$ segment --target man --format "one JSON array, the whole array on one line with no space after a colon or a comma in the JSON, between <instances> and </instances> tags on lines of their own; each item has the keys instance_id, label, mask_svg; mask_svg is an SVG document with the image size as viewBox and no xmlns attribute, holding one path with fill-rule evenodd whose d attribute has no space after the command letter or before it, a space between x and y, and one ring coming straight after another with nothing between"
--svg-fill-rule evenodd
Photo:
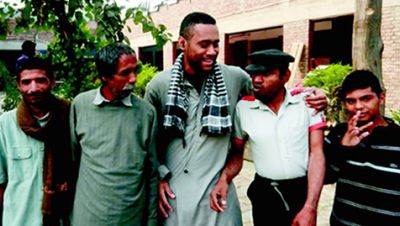
<instances>
[{"instance_id":1,"label":"man","mask_svg":"<svg viewBox=\"0 0 400 226\"><path fill-rule=\"evenodd\" d=\"M239 164L233 165L228 165L237 158L238 153L232 153L227 160L230 133L232 129L231 116L239 96L249 94L251 90L250 78L239 68L215 63L219 49L219 34L214 18L204 13L191 13L184 18L181 24L180 35L178 41L184 52L177 58L174 67L155 76L148 86L145 98L156 107L158 113L160 125L160 148L163 165L160 169L162 181L159 186L159 205L162 215L166 218L165 225L177 226L198 225L204 226L219 225L224 226L241 225L241 214L239 204L234 186L231 183L227 196L227 207L219 214L210 208L210 193L219 179L224 178L229 184L240 169ZM228 166L223 170L226 161Z\"/></svg>"},{"instance_id":2,"label":"man","mask_svg":"<svg viewBox=\"0 0 400 226\"><path fill-rule=\"evenodd\" d=\"M16 64L16 71L20 67L22 62L26 61L26 60L35 56L36 47L36 43L33 42L29 40L25 40L21 46L22 52L21 56L17 59Z\"/></svg>"},{"instance_id":3,"label":"man","mask_svg":"<svg viewBox=\"0 0 400 226\"><path fill-rule=\"evenodd\" d=\"M288 68L289 63L294 61L293 57L279 50L271 49L251 53L250 58L253 63L246 67L246 71L252 76L255 98L245 98L238 103L236 110L235 124L236 132L234 146L240 149L244 149L244 144L248 139L256 171L255 178L248 190L248 195L253 207L253 220L255 226L270 225L316 225L316 210L323 183L325 164L323 149L323 129L325 122L322 113L314 114L314 110L307 107L302 95L297 94L295 90L291 92L283 86L289 80L291 72Z\"/></svg>"},{"instance_id":4,"label":"man","mask_svg":"<svg viewBox=\"0 0 400 226\"><path fill-rule=\"evenodd\" d=\"M337 178L336 191L330 221L331 225L400 225L400 188L399 184L400 178L400 127L380 113L380 107L384 102L385 95L381 87L378 79L371 71L358 70L349 74L343 82L339 95L349 115L349 119L347 123L340 124L332 129L325 141L327 158L327 162L331 164L326 172L335 173Z\"/></svg>"},{"instance_id":5,"label":"man","mask_svg":"<svg viewBox=\"0 0 400 226\"><path fill-rule=\"evenodd\" d=\"M182 20L178 42L184 52L177 58L173 67L156 75L148 85L145 98L156 107L159 122L160 160L163 164L159 168L162 180L159 185L159 206L160 212L165 218L165 225L176 226L233 226L242 224L239 204L232 179L240 171L242 164L242 152L228 152L232 127L232 117L237 102L242 95L247 95L251 93L251 79L241 68L215 63L219 50L219 35L215 19L206 13L195 12L188 15Z\"/></svg>"},{"instance_id":6,"label":"man","mask_svg":"<svg viewBox=\"0 0 400 226\"><path fill-rule=\"evenodd\" d=\"M77 96L72 103L70 121L73 150L80 159L80 165L72 216L72 225L81 226L91 225L102 226L121 226L130 225L157 226L157 169L156 151L154 139L156 132L156 112L150 104L133 95L132 91L140 65L133 50L128 45L120 44L110 44L99 51L95 58L96 67L103 85L99 88L85 92Z\"/></svg>"},{"instance_id":7,"label":"man","mask_svg":"<svg viewBox=\"0 0 400 226\"><path fill-rule=\"evenodd\" d=\"M22 95L22 99L17 108L0 116L0 199L4 208L2 213L3 219L2 223L7 226L40 225L62 225L69 225L67 220L70 212L73 197L71 193L73 181L72 155L69 146L69 103L64 100L58 99L50 93L55 83L53 79L49 64L44 60L36 58L30 58L21 63L17 75L17 87Z\"/></svg>"}]
</instances>

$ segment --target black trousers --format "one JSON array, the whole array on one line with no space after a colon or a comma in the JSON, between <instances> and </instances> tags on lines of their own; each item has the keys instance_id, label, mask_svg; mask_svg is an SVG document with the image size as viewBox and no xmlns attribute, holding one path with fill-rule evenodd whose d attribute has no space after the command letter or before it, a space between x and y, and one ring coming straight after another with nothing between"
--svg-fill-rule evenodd
<instances>
[{"instance_id":1,"label":"black trousers","mask_svg":"<svg viewBox=\"0 0 400 226\"><path fill-rule=\"evenodd\" d=\"M290 226L294 218L304 205L307 194L307 177L303 177L286 180L273 180L262 177L256 174L254 180L250 185L248 189L247 194L252 204L252 209L254 226L266 226L270 225L277 226Z\"/></svg>"}]
</instances>

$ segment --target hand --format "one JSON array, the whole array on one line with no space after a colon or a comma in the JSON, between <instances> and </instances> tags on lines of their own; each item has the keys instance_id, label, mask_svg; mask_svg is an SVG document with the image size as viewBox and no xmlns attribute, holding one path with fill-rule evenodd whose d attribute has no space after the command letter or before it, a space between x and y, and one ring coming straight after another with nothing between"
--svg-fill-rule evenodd
<instances>
[{"instance_id":1,"label":"hand","mask_svg":"<svg viewBox=\"0 0 400 226\"><path fill-rule=\"evenodd\" d=\"M360 111L357 111L355 115L348 121L348 127L346 132L341 142L342 146L355 146L359 144L363 138L364 138L370 134L369 130L373 127L373 122L370 122L360 127L356 127L359 119Z\"/></svg>"},{"instance_id":2,"label":"hand","mask_svg":"<svg viewBox=\"0 0 400 226\"><path fill-rule=\"evenodd\" d=\"M295 217L292 223L292 226L314 226L316 225L316 221L317 213L316 208L306 204L301 210Z\"/></svg>"},{"instance_id":3,"label":"hand","mask_svg":"<svg viewBox=\"0 0 400 226\"><path fill-rule=\"evenodd\" d=\"M229 187L229 184L225 181L220 179L210 194L210 208L217 212L222 212L226 209L227 205L227 195Z\"/></svg>"},{"instance_id":4,"label":"hand","mask_svg":"<svg viewBox=\"0 0 400 226\"><path fill-rule=\"evenodd\" d=\"M304 99L306 102L306 106L312 108L316 109L315 110L313 114L317 114L317 113L322 111L326 109L328 105L328 100L326 95L324 91L321 89L314 87L310 87L306 88L304 92L305 92L306 96Z\"/></svg>"},{"instance_id":5,"label":"hand","mask_svg":"<svg viewBox=\"0 0 400 226\"><path fill-rule=\"evenodd\" d=\"M172 212L173 210L168 201L167 197L173 199L175 198L175 196L166 180L161 180L163 181L160 181L158 186L159 192L158 190L159 198L158 204L161 214L165 217L163 218L168 218L168 212Z\"/></svg>"}]
</instances>

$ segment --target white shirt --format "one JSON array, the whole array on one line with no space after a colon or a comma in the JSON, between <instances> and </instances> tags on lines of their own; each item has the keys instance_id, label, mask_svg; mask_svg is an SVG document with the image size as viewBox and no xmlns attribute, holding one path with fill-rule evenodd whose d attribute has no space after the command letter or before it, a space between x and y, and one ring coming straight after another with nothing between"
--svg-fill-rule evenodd
<instances>
[{"instance_id":1,"label":"white shirt","mask_svg":"<svg viewBox=\"0 0 400 226\"><path fill-rule=\"evenodd\" d=\"M320 128L325 126L325 119L322 113L312 115L314 109L306 107L303 94L292 96L286 89L286 96L277 114L270 110L269 107L258 100L250 101L242 100L237 104L235 122L235 137L244 140L248 139L250 146L256 171L260 176L276 180L290 179L305 176L307 172L308 159L309 153L309 131Z\"/></svg>"}]
</instances>

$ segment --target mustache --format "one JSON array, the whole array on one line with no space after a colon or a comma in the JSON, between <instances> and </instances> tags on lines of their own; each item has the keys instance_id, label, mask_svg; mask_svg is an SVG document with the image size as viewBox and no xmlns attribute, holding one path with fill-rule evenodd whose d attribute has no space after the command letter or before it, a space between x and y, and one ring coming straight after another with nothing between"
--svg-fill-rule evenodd
<instances>
[{"instance_id":1,"label":"mustache","mask_svg":"<svg viewBox=\"0 0 400 226\"><path fill-rule=\"evenodd\" d=\"M50 94L48 92L44 92L36 91L35 92L31 92L26 94L26 95L31 97L40 96L46 96Z\"/></svg>"},{"instance_id":2,"label":"mustache","mask_svg":"<svg viewBox=\"0 0 400 226\"><path fill-rule=\"evenodd\" d=\"M122 91L130 91L134 90L135 86L134 84L129 84L125 86L122 88Z\"/></svg>"}]
</instances>

